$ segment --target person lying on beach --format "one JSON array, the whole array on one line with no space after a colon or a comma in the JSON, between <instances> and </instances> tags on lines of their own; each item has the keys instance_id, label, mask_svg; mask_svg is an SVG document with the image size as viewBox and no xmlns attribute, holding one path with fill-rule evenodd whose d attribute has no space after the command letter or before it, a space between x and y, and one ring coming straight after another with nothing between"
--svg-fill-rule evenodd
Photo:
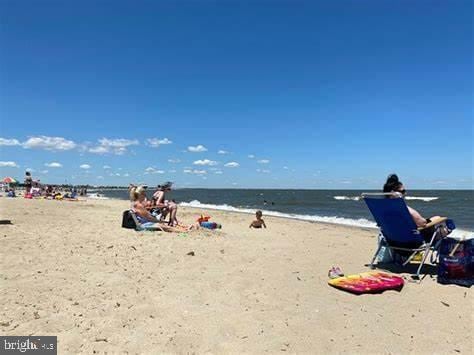
<instances>
[{"instance_id":1,"label":"person lying on beach","mask_svg":"<svg viewBox=\"0 0 474 355\"><path fill-rule=\"evenodd\" d=\"M396 193L403 197L407 194L407 191L402 183L396 174L392 174L388 176L388 177L386 182L383 187L383 193ZM433 220L442 218L439 216L433 216L429 218L423 217L418 211L407 205L408 210L415 223L418 228L424 228L429 223ZM435 227L434 226L421 230L420 232L425 240L429 242L433 235Z\"/></svg>"},{"instance_id":2,"label":"person lying on beach","mask_svg":"<svg viewBox=\"0 0 474 355\"><path fill-rule=\"evenodd\" d=\"M138 220L144 227L149 228L155 228L163 231L170 232L180 232L187 231L198 228L194 225L188 227L180 226L171 226L162 224L159 219L158 219L149 212L147 208L146 191L142 186L130 188L130 198L132 202L132 210L135 214Z\"/></svg>"},{"instance_id":3,"label":"person lying on beach","mask_svg":"<svg viewBox=\"0 0 474 355\"><path fill-rule=\"evenodd\" d=\"M258 210L257 212L256 210L256 220L255 220L250 224L249 228L262 228L262 225L265 229L266 227L266 225L262 217L263 216L262 211Z\"/></svg>"},{"instance_id":4,"label":"person lying on beach","mask_svg":"<svg viewBox=\"0 0 474 355\"><path fill-rule=\"evenodd\" d=\"M153 198L154 203L153 206L160 209L162 214L165 217L169 212L170 216L168 224L174 226L178 225L177 214L177 205L174 200L170 201L166 200L165 197L166 192L171 191L172 183L167 181L164 185L159 185L157 191L154 193Z\"/></svg>"}]
</instances>

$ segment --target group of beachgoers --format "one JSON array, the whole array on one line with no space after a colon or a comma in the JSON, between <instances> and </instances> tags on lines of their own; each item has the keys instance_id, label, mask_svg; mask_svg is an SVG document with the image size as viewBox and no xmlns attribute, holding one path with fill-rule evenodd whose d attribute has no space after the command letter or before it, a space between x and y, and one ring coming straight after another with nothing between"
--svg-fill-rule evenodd
<instances>
[{"instance_id":1,"label":"group of beachgoers","mask_svg":"<svg viewBox=\"0 0 474 355\"><path fill-rule=\"evenodd\" d=\"M80 196L87 196L87 188L85 187L78 188L74 187L66 187L58 185L48 184L44 184L39 180L33 180L32 176L30 171L26 171L25 174L24 185L23 183L24 189L21 195L26 198L39 198L54 199L58 200L63 199L69 199L73 200ZM5 184L3 190L7 197L17 197L17 192L15 188L15 184Z\"/></svg>"},{"instance_id":2,"label":"group of beachgoers","mask_svg":"<svg viewBox=\"0 0 474 355\"><path fill-rule=\"evenodd\" d=\"M165 182L164 184L158 185L152 195L151 200L147 196L147 187L142 185L138 186L130 183L128 190L131 203L131 210L135 215L142 228L147 229L158 229L163 231L178 232L187 231L200 228L201 224L199 219L197 223L190 225L185 225L180 223L177 218L178 206L175 200L168 200L165 195L172 190L172 182ZM250 224L249 228L267 228L262 216L262 211L257 211L255 220ZM204 222L208 222L206 218ZM169 215L168 221L166 220Z\"/></svg>"},{"instance_id":3,"label":"group of beachgoers","mask_svg":"<svg viewBox=\"0 0 474 355\"><path fill-rule=\"evenodd\" d=\"M155 228L164 231L177 232L194 229L200 227L197 225L186 226L178 222L177 215L178 207L175 201L166 199L166 193L171 191L172 187L172 182L167 182L161 185L158 185L150 200L147 196L147 187L142 185L138 186L131 184L129 186L129 195L131 203L131 209L141 226L146 229L153 229ZM168 223L165 218L169 216Z\"/></svg>"}]
</instances>

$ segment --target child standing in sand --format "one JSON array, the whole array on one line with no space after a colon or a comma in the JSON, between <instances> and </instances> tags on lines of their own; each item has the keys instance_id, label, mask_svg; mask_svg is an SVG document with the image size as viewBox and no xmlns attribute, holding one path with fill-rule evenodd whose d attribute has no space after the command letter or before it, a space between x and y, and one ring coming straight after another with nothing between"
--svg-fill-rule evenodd
<instances>
[{"instance_id":1,"label":"child standing in sand","mask_svg":"<svg viewBox=\"0 0 474 355\"><path fill-rule=\"evenodd\" d=\"M262 215L262 211L258 210L257 212L256 210L256 220L255 220L250 224L249 228L262 228L262 225L265 229L266 227L264 220L262 219L263 213Z\"/></svg>"}]
</instances>

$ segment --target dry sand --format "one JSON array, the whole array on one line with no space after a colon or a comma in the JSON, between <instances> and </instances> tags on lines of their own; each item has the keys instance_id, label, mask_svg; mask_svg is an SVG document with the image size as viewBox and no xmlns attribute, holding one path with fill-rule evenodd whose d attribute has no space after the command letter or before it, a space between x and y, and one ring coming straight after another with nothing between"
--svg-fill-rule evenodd
<instances>
[{"instance_id":1,"label":"dry sand","mask_svg":"<svg viewBox=\"0 0 474 355\"><path fill-rule=\"evenodd\" d=\"M266 218L268 230L249 230L251 215L210 211L214 220L223 224L223 231L199 231L182 235L152 232L137 232L121 228L121 212L129 206L127 201L100 201L66 202L1 198L0 203L0 219L11 219L14 225L0 225L1 259L0 331L2 335L58 335L59 354L83 353L283 353L473 353L473 298L471 289L437 284L435 277L429 275L419 284L408 281L401 292L391 291L378 295L355 296L327 286L327 271L333 265L340 265L346 273L364 272L375 247L376 231L276 218ZM191 223L200 211L181 208L179 216L186 222ZM186 255L193 250L194 256Z\"/></svg>"}]
</instances>

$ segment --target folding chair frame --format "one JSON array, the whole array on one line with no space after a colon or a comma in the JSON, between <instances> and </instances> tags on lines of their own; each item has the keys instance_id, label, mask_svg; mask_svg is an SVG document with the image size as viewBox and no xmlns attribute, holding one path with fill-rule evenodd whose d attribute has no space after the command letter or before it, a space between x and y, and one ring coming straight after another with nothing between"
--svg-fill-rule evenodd
<instances>
[{"instance_id":1,"label":"folding chair frame","mask_svg":"<svg viewBox=\"0 0 474 355\"><path fill-rule=\"evenodd\" d=\"M435 251L438 251L442 238L436 241L436 237L441 235L441 228L446 225L446 218L437 224L433 225L434 231L429 243L425 242L416 248L409 248L390 245L388 241L380 227L379 238L380 241L376 251L369 265L373 270L375 267L374 263L382 247L387 247L391 253L395 250L397 250L412 252L405 262L403 262L402 266L407 265L414 257L418 253L423 251L424 253L421 261L414 278L419 279L421 271L427 259L430 252L431 252L431 262L435 263L436 259L433 256ZM400 197L400 195L392 193L363 193L362 198L374 196L389 196ZM419 233L421 229L417 229L414 233Z\"/></svg>"},{"instance_id":2,"label":"folding chair frame","mask_svg":"<svg viewBox=\"0 0 474 355\"><path fill-rule=\"evenodd\" d=\"M160 227L152 228L144 228L140 222L139 222L135 212L134 211L130 209L130 213L136 225L135 231L143 231L147 230L152 231L162 231L164 230Z\"/></svg>"},{"instance_id":3,"label":"folding chair frame","mask_svg":"<svg viewBox=\"0 0 474 355\"><path fill-rule=\"evenodd\" d=\"M392 254L392 250L398 250L412 252L405 262L401 266L406 266L414 257L418 253L423 251L424 253L422 260L420 264L414 277L419 279L421 270L425 263L429 253L430 253L430 250L433 257L433 253L438 250L441 240L440 238L435 244L432 243L436 240L436 236L441 233L439 232L442 224L437 225L429 243L425 243L416 248L408 248L398 247L390 245L382 231L379 234L379 239L380 241L376 251L369 265L371 269L375 269L374 263L382 247L387 247ZM431 260L432 262L436 260L432 257Z\"/></svg>"}]
</instances>

